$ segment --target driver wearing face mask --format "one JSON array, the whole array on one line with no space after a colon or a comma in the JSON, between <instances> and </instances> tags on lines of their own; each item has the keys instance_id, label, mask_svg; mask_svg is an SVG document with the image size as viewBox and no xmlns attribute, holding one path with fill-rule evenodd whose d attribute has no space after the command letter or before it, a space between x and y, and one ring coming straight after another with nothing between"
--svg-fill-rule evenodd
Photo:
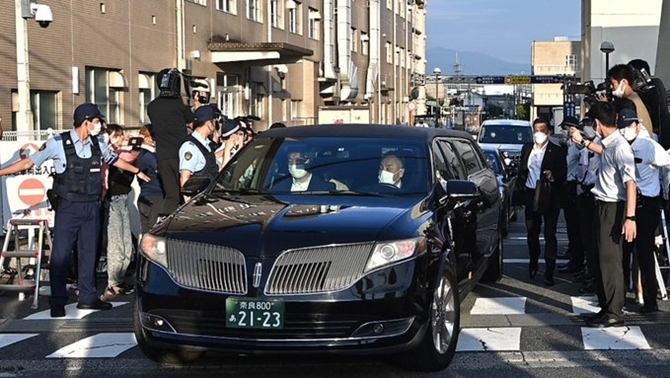
<instances>
[{"instance_id":1,"label":"driver wearing face mask","mask_svg":"<svg viewBox=\"0 0 670 378\"><path fill-rule=\"evenodd\" d=\"M647 109L639 95L635 92L631 84L634 80L633 72L630 66L623 64L613 66L608 72L608 75L612 89L612 93L615 98L623 98L631 100L635 104L636 112L641 123L647 130L650 136L651 134L652 136L654 127L651 118Z\"/></svg>"},{"instance_id":2,"label":"driver wearing face mask","mask_svg":"<svg viewBox=\"0 0 670 378\"><path fill-rule=\"evenodd\" d=\"M405 171L403 161L398 157L394 155L386 155L380 163L378 179L380 184L392 185L398 188L402 188L402 179L404 175Z\"/></svg>"},{"instance_id":3,"label":"driver wearing face mask","mask_svg":"<svg viewBox=\"0 0 670 378\"><path fill-rule=\"evenodd\" d=\"M273 191L280 192L331 191L335 191L335 185L320 177L318 177L310 172L312 160L308 155L301 151L289 151L287 158L287 166L290 177L281 180L273 186Z\"/></svg>"}]
</instances>

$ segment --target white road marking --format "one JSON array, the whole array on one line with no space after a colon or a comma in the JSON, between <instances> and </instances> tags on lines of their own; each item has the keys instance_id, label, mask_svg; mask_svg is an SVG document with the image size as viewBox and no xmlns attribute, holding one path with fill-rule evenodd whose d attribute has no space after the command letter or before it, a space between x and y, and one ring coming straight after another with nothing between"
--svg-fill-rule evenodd
<instances>
[{"instance_id":1,"label":"white road marking","mask_svg":"<svg viewBox=\"0 0 670 378\"><path fill-rule=\"evenodd\" d=\"M530 259L514 258L511 258L507 259L503 259L503 263L508 264L528 264L530 261ZM558 264L564 264L569 262L569 260L565 259L559 259L555 262ZM544 260L540 258L539 262L540 264L544 264Z\"/></svg>"},{"instance_id":2,"label":"white road marking","mask_svg":"<svg viewBox=\"0 0 670 378\"><path fill-rule=\"evenodd\" d=\"M498 297L496 298L477 298L470 312L471 315L502 315L521 314L525 314L526 297Z\"/></svg>"},{"instance_id":3,"label":"white road marking","mask_svg":"<svg viewBox=\"0 0 670 378\"><path fill-rule=\"evenodd\" d=\"M0 334L0 349L21 341L37 336L39 334L16 333L9 333L7 334Z\"/></svg>"},{"instance_id":4,"label":"white road marking","mask_svg":"<svg viewBox=\"0 0 670 378\"><path fill-rule=\"evenodd\" d=\"M465 328L461 330L458 343L456 350L461 352L468 351L520 351L520 345L521 327L503 327L501 328Z\"/></svg>"},{"instance_id":5,"label":"white road marking","mask_svg":"<svg viewBox=\"0 0 670 378\"><path fill-rule=\"evenodd\" d=\"M113 358L137 345L135 337L133 333L100 333L95 335L78 341L68 345L45 357L47 358Z\"/></svg>"},{"instance_id":6,"label":"white road marking","mask_svg":"<svg viewBox=\"0 0 670 378\"><path fill-rule=\"evenodd\" d=\"M597 297L593 296L583 296L581 297L571 297L572 307L573 308L572 313L576 314L595 313L600 312L600 307L598 306L598 302Z\"/></svg>"},{"instance_id":7,"label":"white road marking","mask_svg":"<svg viewBox=\"0 0 670 378\"><path fill-rule=\"evenodd\" d=\"M584 327L581 328L583 342L585 350L619 350L642 349L651 349L640 327L636 326L624 327L616 327L600 329Z\"/></svg>"},{"instance_id":8,"label":"white road marking","mask_svg":"<svg viewBox=\"0 0 670 378\"><path fill-rule=\"evenodd\" d=\"M77 303L73 303L65 306L66 316L59 318L51 318L50 314L50 310L41 311L22 319L25 320L60 320L81 319L90 314L101 310L84 310L76 308ZM110 302L113 307L117 307L128 304L130 302Z\"/></svg>"}]
</instances>

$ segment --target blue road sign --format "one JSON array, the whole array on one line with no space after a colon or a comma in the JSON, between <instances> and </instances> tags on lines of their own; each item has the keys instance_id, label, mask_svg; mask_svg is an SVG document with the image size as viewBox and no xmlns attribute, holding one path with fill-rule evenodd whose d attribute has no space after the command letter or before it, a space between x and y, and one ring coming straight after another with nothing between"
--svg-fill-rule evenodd
<instances>
[{"instance_id":1,"label":"blue road sign","mask_svg":"<svg viewBox=\"0 0 670 378\"><path fill-rule=\"evenodd\" d=\"M475 80L477 84L504 84L505 82L505 77L503 76L478 76Z\"/></svg>"},{"instance_id":2,"label":"blue road sign","mask_svg":"<svg viewBox=\"0 0 670 378\"><path fill-rule=\"evenodd\" d=\"M558 83L562 83L563 81L563 77L559 76L530 76L530 80L531 84L545 84Z\"/></svg>"},{"instance_id":3,"label":"blue road sign","mask_svg":"<svg viewBox=\"0 0 670 378\"><path fill-rule=\"evenodd\" d=\"M568 116L572 117L576 117L576 107L575 102L571 101L569 101L564 103L563 110L564 117L568 117Z\"/></svg>"}]
</instances>

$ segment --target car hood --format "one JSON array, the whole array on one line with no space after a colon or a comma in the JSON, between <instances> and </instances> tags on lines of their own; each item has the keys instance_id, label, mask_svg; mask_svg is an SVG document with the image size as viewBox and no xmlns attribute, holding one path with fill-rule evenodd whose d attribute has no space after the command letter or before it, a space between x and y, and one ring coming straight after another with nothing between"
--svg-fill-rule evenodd
<instances>
[{"instance_id":1,"label":"car hood","mask_svg":"<svg viewBox=\"0 0 670 378\"><path fill-rule=\"evenodd\" d=\"M201 196L185 205L151 232L175 239L225 246L237 249L247 254L275 255L287 249L319 245L368 242L403 237L403 232L416 232L416 223L426 211L421 211L423 199L415 197L410 198L398 197L356 197L299 195L275 196L246 195L237 197L223 198Z\"/></svg>"},{"instance_id":2,"label":"car hood","mask_svg":"<svg viewBox=\"0 0 670 378\"><path fill-rule=\"evenodd\" d=\"M523 144L510 144L490 143L480 143L480 146L488 146L500 149L502 151L521 151Z\"/></svg>"}]
</instances>

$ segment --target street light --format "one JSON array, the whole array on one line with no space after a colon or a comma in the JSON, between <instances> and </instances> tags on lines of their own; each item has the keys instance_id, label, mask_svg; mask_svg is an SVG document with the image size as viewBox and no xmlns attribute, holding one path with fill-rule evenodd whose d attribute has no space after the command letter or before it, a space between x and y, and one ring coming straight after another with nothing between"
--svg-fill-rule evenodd
<instances>
[{"instance_id":1,"label":"street light","mask_svg":"<svg viewBox=\"0 0 670 378\"><path fill-rule=\"evenodd\" d=\"M609 69L609 54L615 51L615 47L611 41L603 41L600 46L600 51L606 55L606 76Z\"/></svg>"},{"instance_id":2,"label":"street light","mask_svg":"<svg viewBox=\"0 0 670 378\"><path fill-rule=\"evenodd\" d=\"M438 127L439 125L440 110L438 98L439 96L439 77L441 74L441 70L439 67L435 67L433 71L434 76L435 74L436 84L436 89L435 100L436 104L435 117L435 127Z\"/></svg>"}]
</instances>

